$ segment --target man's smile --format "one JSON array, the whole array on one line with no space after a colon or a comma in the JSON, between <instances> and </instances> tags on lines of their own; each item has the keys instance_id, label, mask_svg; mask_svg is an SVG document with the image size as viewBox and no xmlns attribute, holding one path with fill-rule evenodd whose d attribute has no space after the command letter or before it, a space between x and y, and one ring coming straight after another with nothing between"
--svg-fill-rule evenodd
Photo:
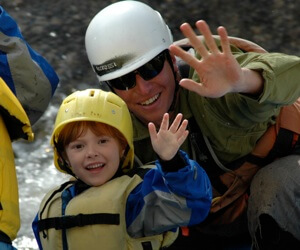
<instances>
[{"instance_id":1,"label":"man's smile","mask_svg":"<svg viewBox=\"0 0 300 250\"><path fill-rule=\"evenodd\" d=\"M146 106L150 105L156 101L159 97L161 94L160 92L159 94L157 94L144 102L140 103L142 106Z\"/></svg>"}]
</instances>

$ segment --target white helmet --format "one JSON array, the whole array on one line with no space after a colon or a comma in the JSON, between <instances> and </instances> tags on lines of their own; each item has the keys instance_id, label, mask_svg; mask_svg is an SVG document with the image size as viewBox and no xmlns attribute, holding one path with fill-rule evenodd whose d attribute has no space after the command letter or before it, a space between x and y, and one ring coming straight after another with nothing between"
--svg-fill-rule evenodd
<instances>
[{"instance_id":1,"label":"white helmet","mask_svg":"<svg viewBox=\"0 0 300 250\"><path fill-rule=\"evenodd\" d=\"M94 70L97 74L99 81L104 81L113 79L124 75L140 67L152 59L161 52L166 49L172 44L173 40L170 30L159 13L144 3L136 1L121 1L110 5L99 12L91 21L87 29L85 39L85 44L88 58Z\"/></svg>"}]
</instances>

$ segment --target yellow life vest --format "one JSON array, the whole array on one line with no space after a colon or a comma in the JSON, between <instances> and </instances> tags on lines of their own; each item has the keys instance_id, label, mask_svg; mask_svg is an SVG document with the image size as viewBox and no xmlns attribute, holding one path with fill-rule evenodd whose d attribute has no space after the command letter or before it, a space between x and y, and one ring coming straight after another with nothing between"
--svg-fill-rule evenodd
<instances>
[{"instance_id":1,"label":"yellow life vest","mask_svg":"<svg viewBox=\"0 0 300 250\"><path fill-rule=\"evenodd\" d=\"M32 140L33 136L29 120L20 103L2 79L0 77L0 231L4 232L12 241L16 238L20 225L18 186L13 153L12 142L11 138L17 138L16 136L10 135L9 130L12 134L12 129L8 128L9 124L6 120L12 119L18 124L20 125L20 130L27 139ZM18 129L16 126L14 129Z\"/></svg>"},{"instance_id":2,"label":"yellow life vest","mask_svg":"<svg viewBox=\"0 0 300 250\"><path fill-rule=\"evenodd\" d=\"M68 188L71 184L58 191L52 190L45 196L40 206L39 219L39 225L40 231L41 220L47 224L39 234L43 248L56 250L63 249L63 234L63 230L58 227L64 224L64 227L70 227L66 229L66 238L68 249L76 249L80 250L84 249L127 250L143 250L145 246L150 247L145 249L160 249L173 243L177 236L178 230L176 233L168 232L163 234L139 238L133 238L129 236L127 232L125 215L126 211L126 203L129 193L143 180L137 174L132 177L125 175L124 176L114 179L103 185L98 187L91 187L72 199L67 206L64 218L60 221L62 214L62 202L61 195L64 189ZM85 223L82 217L89 217L90 223Z\"/></svg>"}]
</instances>

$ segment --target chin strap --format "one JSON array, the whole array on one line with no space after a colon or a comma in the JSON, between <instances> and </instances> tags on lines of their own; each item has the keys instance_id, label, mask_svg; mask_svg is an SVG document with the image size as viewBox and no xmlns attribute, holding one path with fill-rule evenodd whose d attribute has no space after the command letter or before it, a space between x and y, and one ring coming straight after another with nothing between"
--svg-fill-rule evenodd
<instances>
[{"instance_id":1,"label":"chin strap","mask_svg":"<svg viewBox=\"0 0 300 250\"><path fill-rule=\"evenodd\" d=\"M179 81L177 79L177 75L175 71L173 63L171 58L170 53L167 53L167 61L168 61L173 73L174 78L175 88L172 102L168 111L168 113L174 111L175 106L177 101L177 96L179 89Z\"/></svg>"}]
</instances>

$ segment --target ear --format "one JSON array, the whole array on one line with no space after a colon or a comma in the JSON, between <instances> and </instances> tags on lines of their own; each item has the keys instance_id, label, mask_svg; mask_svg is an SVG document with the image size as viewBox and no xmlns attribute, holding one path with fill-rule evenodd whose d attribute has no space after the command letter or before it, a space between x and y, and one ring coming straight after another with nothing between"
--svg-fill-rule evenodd
<instances>
[{"instance_id":1,"label":"ear","mask_svg":"<svg viewBox=\"0 0 300 250\"><path fill-rule=\"evenodd\" d=\"M70 163L69 165L69 161L65 160L65 158L60 156L57 160L58 164L62 170L63 169L66 167L69 167Z\"/></svg>"},{"instance_id":2,"label":"ear","mask_svg":"<svg viewBox=\"0 0 300 250\"><path fill-rule=\"evenodd\" d=\"M176 62L177 62L175 55L173 55L170 51L170 56L172 61L175 72L178 72L178 67Z\"/></svg>"},{"instance_id":3,"label":"ear","mask_svg":"<svg viewBox=\"0 0 300 250\"><path fill-rule=\"evenodd\" d=\"M70 166L70 162L65 152L62 153L62 158L67 165L69 168Z\"/></svg>"}]
</instances>

